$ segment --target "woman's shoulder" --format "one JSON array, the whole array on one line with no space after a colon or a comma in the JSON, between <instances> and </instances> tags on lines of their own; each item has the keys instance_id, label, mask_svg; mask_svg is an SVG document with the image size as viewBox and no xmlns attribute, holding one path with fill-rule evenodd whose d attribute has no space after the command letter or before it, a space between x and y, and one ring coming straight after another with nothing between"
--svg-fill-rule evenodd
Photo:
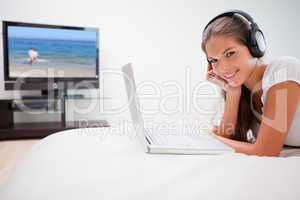
<instances>
[{"instance_id":1,"label":"woman's shoulder","mask_svg":"<svg viewBox=\"0 0 300 200\"><path fill-rule=\"evenodd\" d=\"M263 75L262 82L262 87L264 95L273 85L283 82L288 81L294 81L300 84L300 62L297 58L289 56L282 56L271 61L267 66Z\"/></svg>"},{"instance_id":2,"label":"woman's shoulder","mask_svg":"<svg viewBox=\"0 0 300 200\"><path fill-rule=\"evenodd\" d=\"M300 80L300 62L297 58L289 56L285 56L274 59L267 66L263 75L263 85L270 84L274 84L285 81L289 80L293 80L298 82L299 84Z\"/></svg>"},{"instance_id":3,"label":"woman's shoulder","mask_svg":"<svg viewBox=\"0 0 300 200\"><path fill-rule=\"evenodd\" d=\"M278 70L284 69L293 70L299 71L300 69L300 63L299 59L295 58L296 57L286 56L281 56L283 57L279 57L271 61L267 66L265 73L273 73L277 71Z\"/></svg>"}]
</instances>

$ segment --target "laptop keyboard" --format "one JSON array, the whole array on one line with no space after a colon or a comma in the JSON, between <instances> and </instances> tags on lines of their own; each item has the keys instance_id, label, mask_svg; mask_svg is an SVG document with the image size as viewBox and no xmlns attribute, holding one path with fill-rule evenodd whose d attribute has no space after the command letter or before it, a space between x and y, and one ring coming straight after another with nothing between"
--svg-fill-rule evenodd
<instances>
[{"instance_id":1,"label":"laptop keyboard","mask_svg":"<svg viewBox=\"0 0 300 200\"><path fill-rule=\"evenodd\" d=\"M147 134L152 142L152 143L156 145L171 146L181 146L190 147L192 146L197 147L201 146L201 148L206 148L206 147L210 148L210 149L214 147L219 148L221 142L217 140L212 136L208 134L196 135L182 135L162 134L158 133L152 134L154 133L147 132Z\"/></svg>"}]
</instances>

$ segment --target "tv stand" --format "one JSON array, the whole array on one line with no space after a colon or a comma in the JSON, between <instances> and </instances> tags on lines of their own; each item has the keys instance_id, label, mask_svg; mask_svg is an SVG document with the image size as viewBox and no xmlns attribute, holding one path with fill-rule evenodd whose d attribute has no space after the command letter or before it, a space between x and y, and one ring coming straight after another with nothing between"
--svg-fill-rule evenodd
<instances>
[{"instance_id":1,"label":"tv stand","mask_svg":"<svg viewBox=\"0 0 300 200\"><path fill-rule=\"evenodd\" d=\"M84 100L86 98L82 95L66 95L66 92L58 95L51 99L46 95L36 96L25 96L20 99L12 99L0 100L0 140L17 139L21 139L42 138L59 131L69 129L89 127L108 127L109 125L106 120L93 120L71 121L66 121L66 99ZM59 119L55 121L41 121L25 122L15 121L14 115L19 114L28 116L33 117L40 118L35 116L34 115L34 111L44 111L43 117L47 119L53 117L54 114ZM22 102L24 107L18 107L17 102ZM49 110L54 112L48 112Z\"/></svg>"}]
</instances>

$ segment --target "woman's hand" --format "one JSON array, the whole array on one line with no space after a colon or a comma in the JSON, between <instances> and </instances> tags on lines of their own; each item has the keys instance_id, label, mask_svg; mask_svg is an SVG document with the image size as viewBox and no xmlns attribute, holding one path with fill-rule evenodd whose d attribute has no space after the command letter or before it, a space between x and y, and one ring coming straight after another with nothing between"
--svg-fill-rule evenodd
<instances>
[{"instance_id":1,"label":"woman's hand","mask_svg":"<svg viewBox=\"0 0 300 200\"><path fill-rule=\"evenodd\" d=\"M210 69L207 73L206 79L211 82L216 84L221 87L221 88L227 92L234 94L240 95L241 93L241 86L235 87L231 86L226 80L214 73L212 69Z\"/></svg>"},{"instance_id":2,"label":"woman's hand","mask_svg":"<svg viewBox=\"0 0 300 200\"><path fill-rule=\"evenodd\" d=\"M221 137L230 138L234 137L234 131L236 124L237 120L238 110L240 99L242 91L241 86L235 87L231 86L226 80L221 77L217 75L211 70L209 70L207 74L207 80L220 86L226 93L225 105L224 112L222 119L219 126L213 126L211 130L212 133Z\"/></svg>"},{"instance_id":3,"label":"woman's hand","mask_svg":"<svg viewBox=\"0 0 300 200\"><path fill-rule=\"evenodd\" d=\"M224 134L227 132L221 132L220 130L220 126L213 125L211 129L210 128L210 132L213 136L217 136L231 139L233 138L233 134Z\"/></svg>"}]
</instances>

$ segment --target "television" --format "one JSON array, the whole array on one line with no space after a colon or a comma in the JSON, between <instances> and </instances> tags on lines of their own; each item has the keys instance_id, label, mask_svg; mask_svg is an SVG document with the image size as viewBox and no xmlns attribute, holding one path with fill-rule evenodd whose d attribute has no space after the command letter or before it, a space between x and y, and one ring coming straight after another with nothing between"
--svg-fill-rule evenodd
<instances>
[{"instance_id":1,"label":"television","mask_svg":"<svg viewBox=\"0 0 300 200\"><path fill-rule=\"evenodd\" d=\"M99 32L97 28L78 27L40 24L17 22L3 21L3 42L4 64L4 79L9 85L4 88L9 89L13 89L13 83L19 80L24 84L24 89L49 89L49 84L45 84L51 80L55 84L61 82L72 82L89 81L99 83Z\"/></svg>"}]
</instances>

